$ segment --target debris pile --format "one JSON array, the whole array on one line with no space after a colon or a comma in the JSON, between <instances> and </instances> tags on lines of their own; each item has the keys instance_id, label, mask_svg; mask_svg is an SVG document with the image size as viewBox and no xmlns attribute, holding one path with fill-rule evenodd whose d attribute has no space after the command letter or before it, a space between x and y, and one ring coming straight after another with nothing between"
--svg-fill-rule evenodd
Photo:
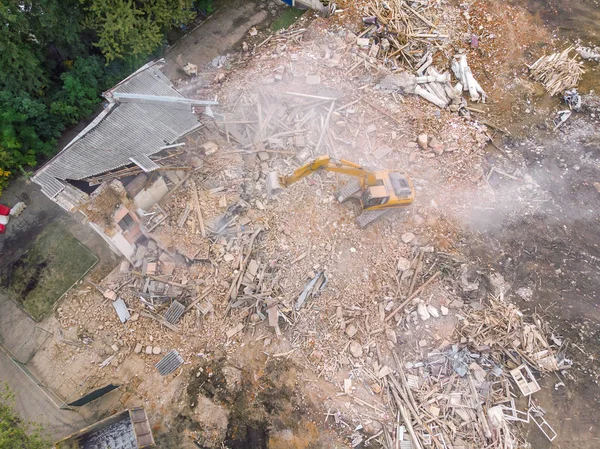
<instances>
[{"instance_id":1,"label":"debris pile","mask_svg":"<svg viewBox=\"0 0 600 449\"><path fill-rule=\"evenodd\" d=\"M571 58L569 54L573 49L573 47L569 47L563 51L540 57L536 62L529 66L530 76L537 81L541 82L552 97L553 96L566 90L577 86L585 70L577 61L577 55Z\"/></svg>"},{"instance_id":2,"label":"debris pile","mask_svg":"<svg viewBox=\"0 0 600 449\"><path fill-rule=\"evenodd\" d=\"M460 82L463 90L469 93L471 101L481 101L485 104L486 95L483 89L475 79L467 62L466 55L456 55L452 61L452 70Z\"/></svg>"},{"instance_id":3,"label":"debris pile","mask_svg":"<svg viewBox=\"0 0 600 449\"><path fill-rule=\"evenodd\" d=\"M234 352L238 343L260 345L261 357L292 359L316 378L336 384L346 375L340 395L352 398L355 414L340 407L332 415L336 424L352 429L344 420L379 424L379 430L367 431L386 448L520 448L520 442L509 423L535 418L542 423L542 411L531 402L524 409L516 398L518 391L530 398L538 387L534 375L567 369L566 343L553 336L537 316L529 323L512 304L492 298L484 309L465 307L463 298L476 294L481 285L468 279L467 270L450 267L457 225L442 215L452 207L464 208L464 201L448 194L459 183L475 183L483 178L480 153L487 130L469 122L465 91L472 101L485 101L486 94L472 74L464 54L455 56L450 67L460 82L452 86L450 72L440 73L433 65L432 48L447 37L438 31L435 2L370 1L368 28L361 36L305 28L269 37L241 58L252 58L245 69L214 86L222 106L204 111L202 128L169 156L172 170L162 167L170 192L143 217L147 232L131 260L97 287L107 301L100 302L89 291L69 295L57 315L64 327L79 326L88 341L108 343L109 352L92 363L104 373L134 359L144 361L146 369L166 376L196 362L217 345ZM325 153L369 166L406 167L418 174L422 202L408 218L397 216L370 232L356 229L350 207L338 205L333 194L344 180L333 174L318 174L294 186L294 192L268 203L264 177L274 168L281 173ZM381 90L393 90L394 101L373 86L371 74L350 75L362 65L371 73L381 61L395 72L380 81ZM98 195L110 213L121 196L118 190L101 188ZM141 173L136 167L95 179L103 183ZM415 93L448 112L411 98L396 99L394 92ZM364 442L364 433L353 431L353 446ZM405 62L416 75L395 69ZM495 173L515 178L493 167L485 180ZM444 198L444 212L440 211L438 198ZM406 354L402 363L396 355L401 351ZM406 362L414 347L414 362Z\"/></svg>"},{"instance_id":4,"label":"debris pile","mask_svg":"<svg viewBox=\"0 0 600 449\"><path fill-rule=\"evenodd\" d=\"M439 46L447 40L449 36L439 32L437 6L428 1L409 3L402 0L391 0L387 2L372 0L366 6L366 13L371 15L362 19L369 26L359 37L359 45L369 48L368 57L380 59L386 66L392 69L397 69L399 65L418 66L417 62L426 55L428 48L432 46ZM374 43L370 45L371 37Z\"/></svg>"},{"instance_id":5,"label":"debris pile","mask_svg":"<svg viewBox=\"0 0 600 449\"><path fill-rule=\"evenodd\" d=\"M494 359L499 361L507 357L516 365L521 365L520 359L532 369L541 372L550 372L568 368L571 363L564 355L567 344L554 336L554 344L559 346L556 352L545 336L548 332L547 325L535 314L533 318L533 323L527 323L522 313L513 304L490 298L488 307L482 310L471 310L460 322L457 329L457 335L466 339L468 345L479 350L485 348L495 354Z\"/></svg>"},{"instance_id":6,"label":"debris pile","mask_svg":"<svg viewBox=\"0 0 600 449\"><path fill-rule=\"evenodd\" d=\"M452 70L459 81L455 86L451 86L451 78L449 73L440 73L433 67L431 54L429 52L419 63L416 70L417 76L413 76L406 72L392 74L385 77L380 84L381 90L397 91L403 94L416 94L443 109L447 107L453 112L459 112L464 116L469 116L466 100L462 96L463 91L469 92L471 101L480 101L485 102L486 94L474 77L467 63L465 55L457 55L452 61Z\"/></svg>"},{"instance_id":7,"label":"debris pile","mask_svg":"<svg viewBox=\"0 0 600 449\"><path fill-rule=\"evenodd\" d=\"M596 61L600 61L600 47L588 47L580 46L575 49L575 50L583 59Z\"/></svg>"},{"instance_id":8,"label":"debris pile","mask_svg":"<svg viewBox=\"0 0 600 449\"><path fill-rule=\"evenodd\" d=\"M262 162L268 161L271 155L295 155L297 160L302 163L312 155L318 155L324 152L334 152L333 138L330 132L329 125L335 108L341 109L336 102L345 96L339 92L331 92L321 95L316 95L287 91L280 97L276 92L263 90L257 95L241 95L235 106L230 112L219 114L215 123L228 142L232 142L243 149L241 154L258 154L258 159ZM310 76L320 78L319 74ZM307 82L311 81L309 75Z\"/></svg>"},{"instance_id":9,"label":"debris pile","mask_svg":"<svg viewBox=\"0 0 600 449\"><path fill-rule=\"evenodd\" d=\"M527 323L516 306L491 297L487 308L480 310L471 308L460 318L454 334L460 343L441 346L416 362L401 362L395 351L393 354L397 370L385 369L382 377L390 399L389 405L397 421L390 426L383 426L381 441L385 448L404 447L423 448L429 446L463 448L474 447L513 448L526 447L510 424L534 422L551 442L557 435L543 417L544 411L535 404L532 395L541 389L532 372L552 372L568 368L571 362L563 356L567 345L552 334L551 338L558 348L554 350L547 340L545 323L536 315L533 323Z\"/></svg>"}]
</instances>

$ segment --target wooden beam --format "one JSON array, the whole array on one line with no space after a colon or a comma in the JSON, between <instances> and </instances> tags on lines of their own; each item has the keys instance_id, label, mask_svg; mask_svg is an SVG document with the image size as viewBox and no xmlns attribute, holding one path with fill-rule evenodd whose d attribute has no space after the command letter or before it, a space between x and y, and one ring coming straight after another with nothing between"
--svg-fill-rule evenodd
<instances>
[{"instance_id":1,"label":"wooden beam","mask_svg":"<svg viewBox=\"0 0 600 449\"><path fill-rule=\"evenodd\" d=\"M199 224L202 237L206 237L206 231L204 222L201 210L199 201L197 188L194 180L192 180L191 185L195 208Z\"/></svg>"}]
</instances>

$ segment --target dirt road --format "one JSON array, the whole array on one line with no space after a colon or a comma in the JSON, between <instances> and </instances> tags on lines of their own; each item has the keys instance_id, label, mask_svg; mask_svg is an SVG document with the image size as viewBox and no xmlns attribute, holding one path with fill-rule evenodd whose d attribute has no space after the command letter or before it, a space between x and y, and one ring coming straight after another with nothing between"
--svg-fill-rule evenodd
<instances>
[{"instance_id":1,"label":"dirt road","mask_svg":"<svg viewBox=\"0 0 600 449\"><path fill-rule=\"evenodd\" d=\"M77 412L66 410L60 410L34 383L10 358L6 353L0 350L0 379L8 384L15 397L15 409L22 419L39 424L43 427L45 435L52 440L62 438L88 425Z\"/></svg>"},{"instance_id":2,"label":"dirt road","mask_svg":"<svg viewBox=\"0 0 600 449\"><path fill-rule=\"evenodd\" d=\"M269 2L252 1L238 2L234 1L227 3L205 21L178 42L166 52L165 58L168 63L164 73L171 79L177 79L184 75L182 69L189 62L198 66L199 72L207 72L206 68L214 69L211 63L213 59L219 56L225 56L234 50L236 46L246 35L249 29L266 21L272 16L268 8Z\"/></svg>"}]
</instances>

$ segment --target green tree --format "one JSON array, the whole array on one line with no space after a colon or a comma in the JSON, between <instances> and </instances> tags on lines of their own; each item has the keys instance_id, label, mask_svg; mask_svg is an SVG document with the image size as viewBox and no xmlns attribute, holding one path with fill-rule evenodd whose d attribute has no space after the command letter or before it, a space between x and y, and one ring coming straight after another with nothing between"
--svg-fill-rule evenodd
<instances>
[{"instance_id":1,"label":"green tree","mask_svg":"<svg viewBox=\"0 0 600 449\"><path fill-rule=\"evenodd\" d=\"M19 173L19 168L34 165L40 156L49 156L54 153L56 140L66 123L72 123L72 115L68 121L61 115L52 113L50 104L55 92L64 82L59 75L63 62L68 54L82 54L86 51L79 38L79 0L2 0L0 4L0 105L0 167L2 184L6 182L5 172ZM86 112L90 108L82 107Z\"/></svg>"},{"instance_id":2,"label":"green tree","mask_svg":"<svg viewBox=\"0 0 600 449\"><path fill-rule=\"evenodd\" d=\"M102 89L101 85L103 76L103 65L99 57L77 58L71 70L65 72L60 76L63 83L62 88L55 96L54 100L51 105L50 112L61 119L64 124L68 125L75 124L82 117L89 116L101 99L99 95Z\"/></svg>"},{"instance_id":3,"label":"green tree","mask_svg":"<svg viewBox=\"0 0 600 449\"><path fill-rule=\"evenodd\" d=\"M100 50L108 62L132 56L136 57L149 55L162 45L165 31L170 27L179 26L188 22L193 18L192 5L192 0L145 0L141 1L129 0L82 0L86 6L86 26L96 32L98 39L95 44Z\"/></svg>"},{"instance_id":4,"label":"green tree","mask_svg":"<svg viewBox=\"0 0 600 449\"><path fill-rule=\"evenodd\" d=\"M44 95L51 80L51 71L55 70L58 63L68 54L72 57L83 54L86 50L80 38L80 16L78 0L1 0L0 5L0 67L0 89L15 92L24 91L32 95Z\"/></svg>"},{"instance_id":5,"label":"green tree","mask_svg":"<svg viewBox=\"0 0 600 449\"><path fill-rule=\"evenodd\" d=\"M34 34L30 24L27 12L21 9L21 3L17 0L9 0L0 2L0 67L0 89L14 92L24 90L29 93L41 93L48 80L47 74L41 69L42 47Z\"/></svg>"},{"instance_id":6,"label":"green tree","mask_svg":"<svg viewBox=\"0 0 600 449\"><path fill-rule=\"evenodd\" d=\"M213 4L213 0L196 0L194 3L197 10L200 11L204 14L209 14L213 12L214 10Z\"/></svg>"},{"instance_id":7,"label":"green tree","mask_svg":"<svg viewBox=\"0 0 600 449\"><path fill-rule=\"evenodd\" d=\"M24 92L17 95L5 90L0 92L0 168L7 170L13 170L22 166L35 165L37 153L48 157L53 153L56 140L62 128L60 121L50 115L47 106L42 102L32 98Z\"/></svg>"},{"instance_id":8,"label":"green tree","mask_svg":"<svg viewBox=\"0 0 600 449\"><path fill-rule=\"evenodd\" d=\"M64 129L92 113L100 98L100 93L122 79L142 65L164 43L166 31L189 21L193 17L192 0L0 0L0 190L7 180L7 175L18 173L25 167L35 165L40 158L52 156L55 152L56 140Z\"/></svg>"},{"instance_id":9,"label":"green tree","mask_svg":"<svg viewBox=\"0 0 600 449\"><path fill-rule=\"evenodd\" d=\"M0 389L0 449L46 449L50 447L50 443L41 436L42 430L40 426L25 422L14 412L14 396L6 383L3 389Z\"/></svg>"}]
</instances>

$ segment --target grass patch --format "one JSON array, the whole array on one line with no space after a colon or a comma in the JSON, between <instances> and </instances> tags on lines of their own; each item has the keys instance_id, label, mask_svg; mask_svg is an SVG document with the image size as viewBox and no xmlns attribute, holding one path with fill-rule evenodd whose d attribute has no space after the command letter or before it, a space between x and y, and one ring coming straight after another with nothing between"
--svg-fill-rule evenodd
<instances>
[{"instance_id":1,"label":"grass patch","mask_svg":"<svg viewBox=\"0 0 600 449\"><path fill-rule=\"evenodd\" d=\"M51 311L55 302L90 268L97 262L98 258L63 227L53 223L39 235L28 251L24 254L2 275L1 284L11 295L35 320L39 321Z\"/></svg>"},{"instance_id":2,"label":"grass patch","mask_svg":"<svg viewBox=\"0 0 600 449\"><path fill-rule=\"evenodd\" d=\"M271 25L271 31L275 32L288 27L293 24L303 15L305 11L294 8L287 7L283 12L277 19L275 19Z\"/></svg>"}]
</instances>

